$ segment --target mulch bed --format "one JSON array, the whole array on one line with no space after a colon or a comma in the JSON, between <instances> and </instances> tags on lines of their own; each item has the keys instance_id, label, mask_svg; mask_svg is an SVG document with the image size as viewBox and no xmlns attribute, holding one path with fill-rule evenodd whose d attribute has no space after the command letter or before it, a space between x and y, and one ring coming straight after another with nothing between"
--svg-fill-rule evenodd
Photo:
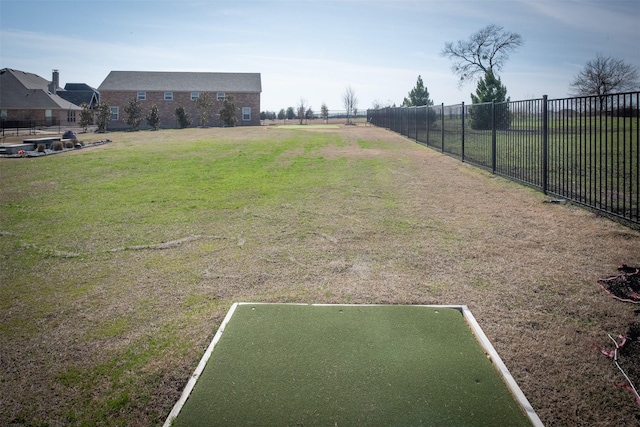
<instances>
[{"instance_id":1,"label":"mulch bed","mask_svg":"<svg viewBox=\"0 0 640 427\"><path fill-rule=\"evenodd\" d=\"M622 301L636 304L640 304L640 267L632 267L622 264L618 269L619 273L618 275L597 280L604 291L613 297Z\"/></svg>"},{"instance_id":2,"label":"mulch bed","mask_svg":"<svg viewBox=\"0 0 640 427\"><path fill-rule=\"evenodd\" d=\"M640 399L637 387L640 382L640 321L630 324L626 333L617 337L609 336L614 345L597 346L604 355L613 360L614 364L625 380L615 384L616 386L627 388L633 395L640 406ZM598 283L605 292L614 298L626 303L640 304L640 267L632 267L622 264L618 269L619 274L607 278L599 279ZM640 310L636 309L635 313L640 315Z\"/></svg>"},{"instance_id":3,"label":"mulch bed","mask_svg":"<svg viewBox=\"0 0 640 427\"><path fill-rule=\"evenodd\" d=\"M22 150L18 153L14 154L0 154L0 158L24 158L39 157L63 153L80 149L92 147L109 143L111 140L107 139L99 141L88 143L78 143L73 145L75 146L68 148L63 148L59 150L47 149L42 151L28 150Z\"/></svg>"}]
</instances>

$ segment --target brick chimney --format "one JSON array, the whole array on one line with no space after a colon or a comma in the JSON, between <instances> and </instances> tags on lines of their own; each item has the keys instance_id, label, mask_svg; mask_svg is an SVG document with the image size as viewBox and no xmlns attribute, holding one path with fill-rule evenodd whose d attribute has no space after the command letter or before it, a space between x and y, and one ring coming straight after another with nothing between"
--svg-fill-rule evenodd
<instances>
[{"instance_id":1,"label":"brick chimney","mask_svg":"<svg viewBox=\"0 0 640 427\"><path fill-rule=\"evenodd\" d=\"M58 87L59 89L59 70L55 69L52 72L52 81L49 86L50 88L50 92L55 95L57 92Z\"/></svg>"}]
</instances>

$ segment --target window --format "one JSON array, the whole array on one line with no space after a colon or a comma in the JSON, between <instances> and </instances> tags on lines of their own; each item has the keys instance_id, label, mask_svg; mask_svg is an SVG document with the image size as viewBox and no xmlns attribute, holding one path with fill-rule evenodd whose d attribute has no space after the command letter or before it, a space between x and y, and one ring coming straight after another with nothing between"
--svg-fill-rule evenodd
<instances>
[{"instance_id":1,"label":"window","mask_svg":"<svg viewBox=\"0 0 640 427\"><path fill-rule=\"evenodd\" d=\"M4 109L0 111L0 119L2 119L6 120L8 116L7 114L7 110Z\"/></svg>"},{"instance_id":2,"label":"window","mask_svg":"<svg viewBox=\"0 0 640 427\"><path fill-rule=\"evenodd\" d=\"M173 99L173 92L164 92L164 100L167 101L172 101Z\"/></svg>"},{"instance_id":3,"label":"window","mask_svg":"<svg viewBox=\"0 0 640 427\"><path fill-rule=\"evenodd\" d=\"M116 107L110 107L111 115L111 119L112 121L116 121L119 120L119 107L115 106Z\"/></svg>"},{"instance_id":4,"label":"window","mask_svg":"<svg viewBox=\"0 0 640 427\"><path fill-rule=\"evenodd\" d=\"M143 101L141 100L146 100L146 92L145 92L142 91L137 93L137 99Z\"/></svg>"},{"instance_id":5,"label":"window","mask_svg":"<svg viewBox=\"0 0 640 427\"><path fill-rule=\"evenodd\" d=\"M245 121L250 121L251 119L251 107L242 107L242 120Z\"/></svg>"},{"instance_id":6,"label":"window","mask_svg":"<svg viewBox=\"0 0 640 427\"><path fill-rule=\"evenodd\" d=\"M199 98L200 93L198 92L191 92L191 100L193 101L198 98Z\"/></svg>"},{"instance_id":7,"label":"window","mask_svg":"<svg viewBox=\"0 0 640 427\"><path fill-rule=\"evenodd\" d=\"M67 121L68 122L76 122L76 111L72 110L68 110Z\"/></svg>"},{"instance_id":8,"label":"window","mask_svg":"<svg viewBox=\"0 0 640 427\"><path fill-rule=\"evenodd\" d=\"M218 92L217 95L217 101L224 101L225 99L225 93L223 92Z\"/></svg>"}]
</instances>

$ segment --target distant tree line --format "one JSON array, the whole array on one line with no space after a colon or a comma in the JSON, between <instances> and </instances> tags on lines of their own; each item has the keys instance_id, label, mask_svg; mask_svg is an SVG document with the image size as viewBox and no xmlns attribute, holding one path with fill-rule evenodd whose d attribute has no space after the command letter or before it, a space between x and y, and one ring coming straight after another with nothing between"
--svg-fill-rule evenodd
<instances>
[{"instance_id":1,"label":"distant tree line","mask_svg":"<svg viewBox=\"0 0 640 427\"><path fill-rule=\"evenodd\" d=\"M472 34L468 39L455 42L446 42L441 54L452 61L451 70L459 79L459 86L476 80L476 92L470 94L472 104L479 106L470 110L470 124L473 129L490 129L494 126L499 129L505 129L510 127L513 115L509 108L510 99L498 73L505 65L511 53L515 52L525 43L518 33L506 31L500 26L491 24ZM614 112L619 115L634 115L637 111L637 106L620 106L606 105L607 95L640 90L640 72L637 67L616 58L598 53L595 59L589 61L570 84L570 93L577 97L596 96L600 101L599 110ZM296 118L301 122L314 117L311 107L307 108L302 98L297 108L291 107L278 111L265 111L261 113L261 120L292 120ZM419 74L415 87L410 90L401 105L407 107L434 106L421 75ZM342 100L346 113L347 123L351 122L351 117L357 115L357 98L352 88L348 86L343 94ZM328 109L323 102L320 115L325 121L328 117ZM436 122L436 113L427 115L429 126ZM374 101L372 109L382 109L382 103ZM478 105L494 103L492 107Z\"/></svg>"},{"instance_id":2,"label":"distant tree line","mask_svg":"<svg viewBox=\"0 0 640 427\"><path fill-rule=\"evenodd\" d=\"M262 121L269 120L291 120L295 119L299 120L299 124L305 123L309 120L319 117L325 121L329 119L329 109L326 103L322 102L319 115L318 117L312 107L307 105L307 101L301 97L296 107L291 106L285 109L283 108L277 113L274 111L263 111L259 114ZM358 99L354 89L349 85L345 90L342 97L345 110L345 116L347 120L347 124L351 123L351 118L357 115Z\"/></svg>"}]
</instances>

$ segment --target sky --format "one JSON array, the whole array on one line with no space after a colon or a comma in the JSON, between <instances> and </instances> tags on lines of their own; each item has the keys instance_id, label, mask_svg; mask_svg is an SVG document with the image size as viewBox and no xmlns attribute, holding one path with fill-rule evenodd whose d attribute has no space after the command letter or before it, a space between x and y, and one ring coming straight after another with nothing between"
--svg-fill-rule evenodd
<instances>
[{"instance_id":1,"label":"sky","mask_svg":"<svg viewBox=\"0 0 640 427\"><path fill-rule=\"evenodd\" d=\"M512 101L548 96L552 99L567 97L570 83L587 62L601 52L640 68L640 0L390 0L382 1L360 0L198 0L0 0L0 68L9 68L34 73L50 81L53 68L59 70L61 87L68 83L85 83L97 89L111 70L138 71L249 72L262 74L261 111L275 111L297 105L302 100L316 112L324 102L330 110L344 110L342 98L347 87L352 87L358 99L358 109L371 108L373 104L400 105L420 75L434 103L449 105L468 103L477 85L472 82L460 87L458 79L451 71L451 60L441 55L445 43L463 40L490 24L502 26L504 30L520 34L524 43L507 61L499 75Z\"/></svg>"}]
</instances>

